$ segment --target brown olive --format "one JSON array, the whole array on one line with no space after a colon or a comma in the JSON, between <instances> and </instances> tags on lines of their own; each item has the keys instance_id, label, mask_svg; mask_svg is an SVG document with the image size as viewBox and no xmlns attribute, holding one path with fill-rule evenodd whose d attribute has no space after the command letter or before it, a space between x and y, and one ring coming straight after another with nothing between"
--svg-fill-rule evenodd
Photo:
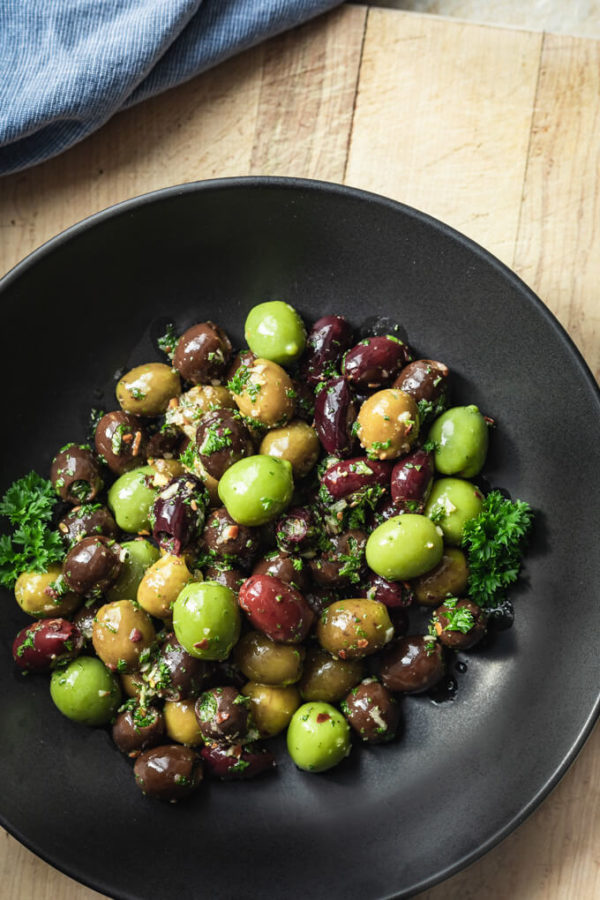
<instances>
[{"instance_id":1,"label":"brown olive","mask_svg":"<svg viewBox=\"0 0 600 900\"><path fill-rule=\"evenodd\" d=\"M409 693L419 693L427 690L439 682L445 673L445 669L442 648L438 641L427 636L413 636L403 637L386 649L382 655L380 669L380 673L383 684L391 691Z\"/></svg>"},{"instance_id":2,"label":"brown olive","mask_svg":"<svg viewBox=\"0 0 600 900\"><path fill-rule=\"evenodd\" d=\"M251 350L246 349L237 353L234 357L227 372L227 381L232 380L241 366L249 367L253 364L257 357Z\"/></svg>"},{"instance_id":3,"label":"brown olive","mask_svg":"<svg viewBox=\"0 0 600 900\"><path fill-rule=\"evenodd\" d=\"M427 606L436 606L448 597L460 596L466 588L469 574L467 562L465 555L460 549L451 547L444 547L442 559L436 567L424 575L413 580L412 585L417 602Z\"/></svg>"},{"instance_id":4,"label":"brown olive","mask_svg":"<svg viewBox=\"0 0 600 900\"><path fill-rule=\"evenodd\" d=\"M96 592L105 592L117 579L122 567L122 549L120 545L101 535L85 537L74 545L68 552L63 565L63 577L68 587L76 593L86 595Z\"/></svg>"},{"instance_id":5,"label":"brown olive","mask_svg":"<svg viewBox=\"0 0 600 900\"><path fill-rule=\"evenodd\" d=\"M184 745L194 747L204 743L202 734L194 711L195 700L166 700L163 710L167 735L170 739Z\"/></svg>"},{"instance_id":6,"label":"brown olive","mask_svg":"<svg viewBox=\"0 0 600 900\"><path fill-rule=\"evenodd\" d=\"M95 437L95 446L98 453L105 460L108 467L113 473L120 475L133 469L144 465L146 457L147 436L141 421L136 417L120 410L108 413L101 418L96 428Z\"/></svg>"},{"instance_id":7,"label":"brown olive","mask_svg":"<svg viewBox=\"0 0 600 900\"><path fill-rule=\"evenodd\" d=\"M420 359L410 363L402 369L392 386L410 394L419 404L423 401L433 405L445 397L449 373L448 367L443 363L428 359Z\"/></svg>"},{"instance_id":8,"label":"brown olive","mask_svg":"<svg viewBox=\"0 0 600 900\"><path fill-rule=\"evenodd\" d=\"M230 745L244 743L249 727L249 701L232 686L215 687L203 693L196 702L195 711L201 732L206 742Z\"/></svg>"},{"instance_id":9,"label":"brown olive","mask_svg":"<svg viewBox=\"0 0 600 900\"><path fill-rule=\"evenodd\" d=\"M483 609L468 598L461 599L450 599L436 609L433 615L434 628L440 642L451 649L460 650L469 649L479 642L486 632L487 616Z\"/></svg>"},{"instance_id":10,"label":"brown olive","mask_svg":"<svg viewBox=\"0 0 600 900\"><path fill-rule=\"evenodd\" d=\"M343 373L352 386L360 389L377 388L389 383L411 358L411 351L405 343L392 335L379 335L365 338L345 354L342 367Z\"/></svg>"},{"instance_id":11,"label":"brown olive","mask_svg":"<svg viewBox=\"0 0 600 900\"><path fill-rule=\"evenodd\" d=\"M146 454L149 462L156 459L175 461L179 454L182 440L182 434L180 430L173 425L166 425L161 430L156 432L149 437L146 449Z\"/></svg>"},{"instance_id":12,"label":"brown olive","mask_svg":"<svg viewBox=\"0 0 600 900\"><path fill-rule=\"evenodd\" d=\"M93 501L103 486L100 463L96 455L89 446L71 443L64 446L54 458L51 465L50 480L61 499L76 504L88 503Z\"/></svg>"},{"instance_id":13,"label":"brown olive","mask_svg":"<svg viewBox=\"0 0 600 900\"><path fill-rule=\"evenodd\" d=\"M322 648L310 648L307 652L302 677L298 685L301 694L304 701L322 701L334 704L342 700L349 691L360 682L364 675L364 662L359 659L351 659L345 660L332 656Z\"/></svg>"},{"instance_id":14,"label":"brown olive","mask_svg":"<svg viewBox=\"0 0 600 900\"><path fill-rule=\"evenodd\" d=\"M298 689L294 686L275 686L252 682L248 682L242 689L242 693L249 698L252 720L261 737L271 737L277 735L288 726L294 713L301 703L301 699Z\"/></svg>"},{"instance_id":15,"label":"brown olive","mask_svg":"<svg viewBox=\"0 0 600 900\"><path fill-rule=\"evenodd\" d=\"M131 672L138 668L141 654L151 646L155 638L155 630L147 613L130 600L121 600L102 606L98 612L93 627L92 640L95 652L110 671Z\"/></svg>"},{"instance_id":16,"label":"brown olive","mask_svg":"<svg viewBox=\"0 0 600 900\"><path fill-rule=\"evenodd\" d=\"M254 449L250 434L238 414L226 409L219 409L204 414L199 421L196 435L197 453L202 464L207 472L216 479L220 479L226 470L237 461L252 454Z\"/></svg>"},{"instance_id":17,"label":"brown olive","mask_svg":"<svg viewBox=\"0 0 600 900\"><path fill-rule=\"evenodd\" d=\"M359 584L366 570L365 549L368 536L360 530L354 529L329 538L329 549L323 551L321 555L312 559L308 563L313 578L317 585L327 588L341 588Z\"/></svg>"},{"instance_id":18,"label":"brown olive","mask_svg":"<svg viewBox=\"0 0 600 900\"><path fill-rule=\"evenodd\" d=\"M94 621L98 611L103 604L99 601L91 603L89 601L79 608L73 617L73 623L77 626L85 641L90 642L92 638L93 628Z\"/></svg>"},{"instance_id":19,"label":"brown olive","mask_svg":"<svg viewBox=\"0 0 600 900\"><path fill-rule=\"evenodd\" d=\"M410 395L396 389L385 389L375 393L362 404L357 417L358 427L357 434L361 444L368 454L379 459L394 459L409 452L419 433L419 414L416 402Z\"/></svg>"},{"instance_id":20,"label":"brown olive","mask_svg":"<svg viewBox=\"0 0 600 900\"><path fill-rule=\"evenodd\" d=\"M203 414L212 410L224 408L236 409L236 404L230 392L225 386L215 385L196 385L173 400L166 414L166 423L179 429L191 440L195 440L197 424Z\"/></svg>"},{"instance_id":21,"label":"brown olive","mask_svg":"<svg viewBox=\"0 0 600 900\"><path fill-rule=\"evenodd\" d=\"M371 677L350 691L341 707L350 724L365 742L372 743L382 743L391 740L395 735L400 719L400 709L398 704L387 688Z\"/></svg>"},{"instance_id":22,"label":"brown olive","mask_svg":"<svg viewBox=\"0 0 600 900\"><path fill-rule=\"evenodd\" d=\"M45 573L24 572L18 577L14 587L15 597L20 607L29 615L36 618L44 618L60 616L67 616L75 610L82 602L81 596L72 591L66 593L56 590L56 584L62 573L61 567L57 565L51 565Z\"/></svg>"},{"instance_id":23,"label":"brown olive","mask_svg":"<svg viewBox=\"0 0 600 900\"><path fill-rule=\"evenodd\" d=\"M161 711L153 707L143 708L136 706L132 709L126 709L119 713L112 727L112 739L120 751L133 758L138 756L141 752L157 745L162 741L165 731L164 717Z\"/></svg>"},{"instance_id":24,"label":"brown olive","mask_svg":"<svg viewBox=\"0 0 600 900\"><path fill-rule=\"evenodd\" d=\"M195 580L183 557L170 554L166 554L146 569L137 590L137 602L146 612L155 617L170 620L172 616L172 607L180 591L190 582Z\"/></svg>"},{"instance_id":25,"label":"brown olive","mask_svg":"<svg viewBox=\"0 0 600 900\"><path fill-rule=\"evenodd\" d=\"M283 552L273 551L266 555L254 565L253 574L257 575L264 574L271 575L297 588L304 593L308 588L310 581L306 565L301 557L295 556Z\"/></svg>"},{"instance_id":26,"label":"brown olive","mask_svg":"<svg viewBox=\"0 0 600 900\"><path fill-rule=\"evenodd\" d=\"M60 520L58 527L58 531L66 546L69 547L84 537L100 535L113 539L118 536L118 528L113 516L107 508L99 504L76 506Z\"/></svg>"},{"instance_id":27,"label":"brown olive","mask_svg":"<svg viewBox=\"0 0 600 900\"><path fill-rule=\"evenodd\" d=\"M252 631L246 633L237 644L234 650L234 657L235 661L246 678L258 683L284 686L295 683L300 679L303 669L303 661L305 657L305 651L303 647L295 647L271 641L267 636L259 632Z\"/></svg>"},{"instance_id":28,"label":"brown olive","mask_svg":"<svg viewBox=\"0 0 600 900\"><path fill-rule=\"evenodd\" d=\"M217 560L213 565L208 566L205 570L205 580L214 582L224 585L237 594L246 576L242 570L231 566L227 562Z\"/></svg>"},{"instance_id":29,"label":"brown olive","mask_svg":"<svg viewBox=\"0 0 600 900\"><path fill-rule=\"evenodd\" d=\"M208 517L202 536L202 540L209 552L217 558L231 563L242 568L249 568L259 551L259 534L256 528L236 523L224 507L212 512Z\"/></svg>"},{"instance_id":30,"label":"brown olive","mask_svg":"<svg viewBox=\"0 0 600 900\"><path fill-rule=\"evenodd\" d=\"M234 780L247 780L265 772L273 771L276 765L275 757L269 749L253 744L242 746L227 747L214 744L202 748L200 754L206 766L207 774L213 778L218 778L225 781Z\"/></svg>"},{"instance_id":31,"label":"brown olive","mask_svg":"<svg viewBox=\"0 0 600 900\"><path fill-rule=\"evenodd\" d=\"M191 656L179 643L174 634L170 633L161 645L159 650L145 676L146 681L152 690L159 696L168 700L186 700L196 698L207 686L212 676L213 666L206 661Z\"/></svg>"},{"instance_id":32,"label":"brown olive","mask_svg":"<svg viewBox=\"0 0 600 900\"><path fill-rule=\"evenodd\" d=\"M259 452L266 455L288 460L292 466L294 477L301 478L310 472L319 458L321 446L315 430L303 420L296 419L283 426L270 430L261 441Z\"/></svg>"},{"instance_id":33,"label":"brown olive","mask_svg":"<svg viewBox=\"0 0 600 900\"><path fill-rule=\"evenodd\" d=\"M174 367L182 376L186 380L196 385L203 384L216 385L221 384L224 379L232 349L230 340L224 331L212 322L208 321L193 326L185 331L177 343L173 360Z\"/></svg>"},{"instance_id":34,"label":"brown olive","mask_svg":"<svg viewBox=\"0 0 600 900\"><path fill-rule=\"evenodd\" d=\"M181 382L178 374L169 365L154 362L138 366L126 373L119 381L116 388L116 397L122 409L129 414L145 417L154 417L165 413L171 400L179 396L181 392Z\"/></svg>"},{"instance_id":35,"label":"brown olive","mask_svg":"<svg viewBox=\"0 0 600 900\"><path fill-rule=\"evenodd\" d=\"M290 377L281 366L267 359L257 358L249 368L240 368L232 382L228 383L240 412L249 419L271 428L285 424L292 416L294 408L293 389Z\"/></svg>"},{"instance_id":36,"label":"brown olive","mask_svg":"<svg viewBox=\"0 0 600 900\"><path fill-rule=\"evenodd\" d=\"M360 659L376 652L385 646L393 637L393 628L386 607L377 601L361 598L337 601L325 610L318 622L316 631L319 642L324 649L343 660Z\"/></svg>"},{"instance_id":37,"label":"brown olive","mask_svg":"<svg viewBox=\"0 0 600 900\"><path fill-rule=\"evenodd\" d=\"M188 796L199 786L203 776L202 760L192 749L178 745L163 745L143 752L137 759L134 766L134 774L136 782L144 794L165 801L174 803Z\"/></svg>"}]
</instances>

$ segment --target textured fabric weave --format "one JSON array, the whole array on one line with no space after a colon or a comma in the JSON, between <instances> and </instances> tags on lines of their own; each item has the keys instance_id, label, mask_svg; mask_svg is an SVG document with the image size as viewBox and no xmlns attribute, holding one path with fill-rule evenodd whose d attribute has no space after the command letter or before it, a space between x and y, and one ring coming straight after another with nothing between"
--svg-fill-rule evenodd
<instances>
[{"instance_id":1,"label":"textured fabric weave","mask_svg":"<svg viewBox=\"0 0 600 900\"><path fill-rule=\"evenodd\" d=\"M60 153L104 124L115 112L176 85L232 55L337 5L342 0L0 0L0 175L20 170Z\"/></svg>"}]
</instances>

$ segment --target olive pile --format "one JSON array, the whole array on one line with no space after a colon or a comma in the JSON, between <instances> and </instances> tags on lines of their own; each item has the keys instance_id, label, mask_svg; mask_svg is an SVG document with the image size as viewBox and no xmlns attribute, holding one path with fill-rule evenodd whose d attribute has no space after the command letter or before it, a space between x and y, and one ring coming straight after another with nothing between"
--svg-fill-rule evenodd
<instances>
[{"instance_id":1,"label":"olive pile","mask_svg":"<svg viewBox=\"0 0 600 900\"><path fill-rule=\"evenodd\" d=\"M307 334L299 314L285 302L269 302L253 307L245 323L248 348L234 355L228 335L211 321L197 324L171 343L171 365L153 362L131 369L116 384L119 409L102 416L95 429L95 447L72 443L57 453L51 467L51 484L70 508L57 525L65 547L64 563L41 574L23 572L15 586L17 602L36 621L17 635L13 647L14 662L24 671L51 672L51 697L61 713L80 723L111 726L116 747L134 760L135 780L146 794L174 802L195 790L204 775L230 779L251 777L276 765L271 749L259 742L287 730L287 748L298 767L317 773L337 764L350 752L352 732L370 744L390 741L400 725L401 695L428 691L445 676L448 652L473 646L486 633L486 613L464 596L469 572L460 544L463 525L481 511L483 495L471 480L483 467L488 445L488 425L476 406L447 408L449 369L441 362L418 358L387 321L358 340L343 316L323 316ZM426 634L409 634L409 605L436 608Z\"/></svg>"}]
</instances>

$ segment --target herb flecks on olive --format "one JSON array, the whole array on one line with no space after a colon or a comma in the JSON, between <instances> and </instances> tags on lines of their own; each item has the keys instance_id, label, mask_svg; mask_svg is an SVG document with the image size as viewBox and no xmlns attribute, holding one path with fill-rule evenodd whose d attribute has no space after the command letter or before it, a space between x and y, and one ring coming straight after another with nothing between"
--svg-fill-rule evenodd
<instances>
[{"instance_id":1,"label":"herb flecks on olive","mask_svg":"<svg viewBox=\"0 0 600 900\"><path fill-rule=\"evenodd\" d=\"M53 485L61 499L74 504L89 503L94 500L103 487L100 463L96 455L88 445L70 443L61 449L54 458L52 462L50 477Z\"/></svg>"},{"instance_id":2,"label":"herb flecks on olive","mask_svg":"<svg viewBox=\"0 0 600 900\"><path fill-rule=\"evenodd\" d=\"M362 446L369 456L378 459L394 459L408 453L419 435L420 419L416 402L409 394L397 389L384 389L374 394L363 403L359 411L357 420L358 424L357 435Z\"/></svg>"}]
</instances>

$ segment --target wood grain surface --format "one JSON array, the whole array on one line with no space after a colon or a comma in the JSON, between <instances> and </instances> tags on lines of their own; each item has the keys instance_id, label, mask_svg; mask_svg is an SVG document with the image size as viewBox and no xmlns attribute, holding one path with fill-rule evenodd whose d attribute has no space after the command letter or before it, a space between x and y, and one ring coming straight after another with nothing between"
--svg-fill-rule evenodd
<instances>
[{"instance_id":1,"label":"wood grain surface","mask_svg":"<svg viewBox=\"0 0 600 900\"><path fill-rule=\"evenodd\" d=\"M116 116L103 129L67 153L29 171L0 180L0 275L53 234L102 208L146 191L201 178L257 173L302 176L345 182L402 200L448 222L490 249L524 278L562 321L598 378L600 371L600 305L596 297L600 278L600 45L596 41L471 25L391 10L347 6L251 51L161 96ZM567 775L543 805L509 838L466 870L420 896L425 900L591 900L600 896L600 731L595 732ZM100 896L46 865L5 833L0 843L0 895L8 900L81 900Z\"/></svg>"}]
</instances>

